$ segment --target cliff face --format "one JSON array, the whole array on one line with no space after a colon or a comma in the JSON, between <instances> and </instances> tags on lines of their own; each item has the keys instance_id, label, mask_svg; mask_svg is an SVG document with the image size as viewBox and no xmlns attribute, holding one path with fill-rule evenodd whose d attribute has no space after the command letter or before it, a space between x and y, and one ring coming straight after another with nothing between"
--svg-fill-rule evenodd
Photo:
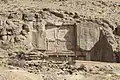
<instances>
[{"instance_id":1,"label":"cliff face","mask_svg":"<svg viewBox=\"0 0 120 80\"><path fill-rule=\"evenodd\" d=\"M44 53L51 55L59 55L80 56L86 56L86 59L91 60L110 61L114 61L114 55L113 57L114 52L119 52L120 50L120 25L119 21L120 15L119 17L120 2L118 1L94 0L77 0L71 1L73 0L63 1L50 1L48 0L47 2L41 1L31 1L27 4L26 1L9 1L5 3L1 1L0 10L0 48L7 51L8 54L18 52L18 53L22 51L23 52L28 53L34 49L37 49L39 53L40 52L46 54Z\"/></svg>"}]
</instances>

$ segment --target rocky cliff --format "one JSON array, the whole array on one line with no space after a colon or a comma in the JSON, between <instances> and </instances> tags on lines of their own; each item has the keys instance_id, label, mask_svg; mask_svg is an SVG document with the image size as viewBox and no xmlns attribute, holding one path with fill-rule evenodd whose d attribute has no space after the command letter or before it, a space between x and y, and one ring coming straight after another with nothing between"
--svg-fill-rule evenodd
<instances>
[{"instance_id":1,"label":"rocky cliff","mask_svg":"<svg viewBox=\"0 0 120 80\"><path fill-rule=\"evenodd\" d=\"M120 1L114 0L82 0L49 0L45 1L41 0L37 0L33 1L31 0L21 1L23 0L17 1L18 0L7 1L1 0L0 11L0 46L1 50L6 52L7 53L5 56L9 55L9 56L14 53L19 53L21 52L28 53L36 49L38 50L38 53L42 54L58 55L58 56L63 54L66 55L79 56L84 55L88 58L85 58L89 60L110 61L114 61L114 52L119 52L120 50L120 25L119 21L120 15L119 17L120 11L119 13L120 5Z\"/></svg>"}]
</instances>

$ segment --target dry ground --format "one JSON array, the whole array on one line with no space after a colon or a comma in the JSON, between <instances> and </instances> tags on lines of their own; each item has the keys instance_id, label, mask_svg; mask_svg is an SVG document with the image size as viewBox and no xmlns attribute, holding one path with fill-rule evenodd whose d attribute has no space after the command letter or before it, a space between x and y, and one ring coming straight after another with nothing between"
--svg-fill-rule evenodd
<instances>
[{"instance_id":1,"label":"dry ground","mask_svg":"<svg viewBox=\"0 0 120 80\"><path fill-rule=\"evenodd\" d=\"M120 80L120 64L118 63L110 63L100 62L84 61L75 61L77 62L73 65L65 64L67 63L61 64L56 64L52 62L49 62L43 65L40 66L42 67L38 69L34 67L37 67L35 66L30 67L32 66L30 66L25 68L21 68L12 66L8 65L10 66L1 66L0 71L0 80ZM38 71L40 72L35 72Z\"/></svg>"}]
</instances>

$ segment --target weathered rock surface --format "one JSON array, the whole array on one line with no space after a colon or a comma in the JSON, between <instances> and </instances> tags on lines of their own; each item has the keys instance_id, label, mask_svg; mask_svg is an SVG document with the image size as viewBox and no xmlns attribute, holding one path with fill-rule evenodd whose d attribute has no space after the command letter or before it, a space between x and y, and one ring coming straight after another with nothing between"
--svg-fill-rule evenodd
<instances>
[{"instance_id":1,"label":"weathered rock surface","mask_svg":"<svg viewBox=\"0 0 120 80\"><path fill-rule=\"evenodd\" d=\"M36 0L34 1L30 0L22 1L24 0L17 1L19 0L1 0L0 3L0 44L1 52L6 54L5 55L1 54L7 58L3 62L8 58L15 58L20 53L25 53L25 59L23 60L37 60L41 59L41 54L44 56L48 54L51 55L56 55L57 57L62 55L69 56L74 56L79 57L83 56L87 58L83 60L112 61L110 62L115 61L115 57L114 54L115 52L119 53L120 51L120 25L120 17L119 15L120 1L116 0L115 1L111 0L57 0L49 0L45 1L41 0ZM10 56L6 56L7 53Z\"/></svg>"},{"instance_id":2,"label":"weathered rock surface","mask_svg":"<svg viewBox=\"0 0 120 80\"><path fill-rule=\"evenodd\" d=\"M110 61L114 61L114 55L113 57L114 52L119 52L120 48L119 46L120 44L120 36L119 31L120 33L119 25L120 19L119 14L120 2L116 0L115 1L109 0L77 0L66 0L68 1L55 0L39 1L40 0L32 1L28 0L24 1L20 0L21 1L15 0L8 1L6 0L1 0L0 11L0 48L7 51L10 54L16 52L28 52L31 50L37 49L37 50L47 54L54 55L78 55L76 56L83 55L87 55L88 60ZM25 2L30 1L29 4ZM58 54L53 54L56 53Z\"/></svg>"},{"instance_id":3,"label":"weathered rock surface","mask_svg":"<svg viewBox=\"0 0 120 80\"><path fill-rule=\"evenodd\" d=\"M109 63L82 61L74 61L71 59L78 60L84 60L107 61L112 62L116 61L119 62L120 60L120 15L120 0L0 0L0 80L79 80L120 80L120 65L116 63ZM1 69L1 67L2 66L5 68Z\"/></svg>"}]
</instances>

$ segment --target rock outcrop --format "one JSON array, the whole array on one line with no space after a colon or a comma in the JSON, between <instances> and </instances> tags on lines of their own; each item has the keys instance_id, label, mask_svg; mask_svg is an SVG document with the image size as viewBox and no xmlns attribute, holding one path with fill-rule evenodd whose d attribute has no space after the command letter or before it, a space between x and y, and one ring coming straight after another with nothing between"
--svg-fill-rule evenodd
<instances>
[{"instance_id":1,"label":"rock outcrop","mask_svg":"<svg viewBox=\"0 0 120 80\"><path fill-rule=\"evenodd\" d=\"M45 1L37 1L27 3L25 7L23 3L21 6L16 4L20 4L23 2L17 1L13 1L17 3L15 4L11 5L11 1L9 1L5 3L1 3L0 20L0 48L8 51L8 54L15 53L19 53L21 52L28 53L35 50L44 54L54 55L61 56L59 55L72 56L79 56L77 57L86 56L87 61L88 60L110 61L114 61L114 52L119 52L120 50L120 36L119 31L120 33L119 24L119 10L120 6L119 1L115 1L93 0L77 0L71 1L73 0L63 1L55 1L51 0L53 1L49 1L49 4L54 4L54 6L50 8L47 8L50 6L45 4L40 6L38 5ZM38 2L39 4L35 3L35 5L34 2ZM9 6L7 5L5 4L9 4Z\"/></svg>"}]
</instances>

